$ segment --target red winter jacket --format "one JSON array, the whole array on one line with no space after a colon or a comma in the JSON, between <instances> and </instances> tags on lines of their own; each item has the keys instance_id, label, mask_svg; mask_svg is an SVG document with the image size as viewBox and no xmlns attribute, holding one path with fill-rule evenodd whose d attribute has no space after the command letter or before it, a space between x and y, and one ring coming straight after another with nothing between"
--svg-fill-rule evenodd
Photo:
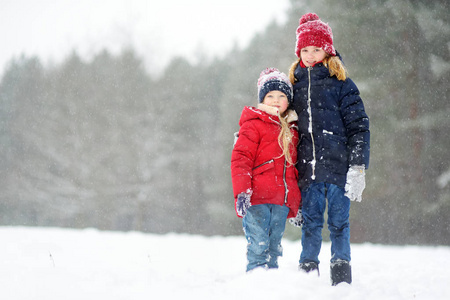
<instances>
[{"instance_id":1,"label":"red winter jacket","mask_svg":"<svg viewBox=\"0 0 450 300\"><path fill-rule=\"evenodd\" d=\"M277 109L260 103L258 108L250 107L244 107L239 123L240 127L239 136L232 152L231 161L231 170L233 189L236 205L237 195L243 192L251 193L251 205L266 204L275 204L282 205L286 203L290 210L287 218L296 217L301 200L301 196L298 184L298 172L295 166L288 164L278 142L278 137L281 127L277 113ZM291 155L293 162L297 161L298 132L296 128L297 115L293 110L289 110L288 119L291 130L294 134Z\"/></svg>"}]
</instances>

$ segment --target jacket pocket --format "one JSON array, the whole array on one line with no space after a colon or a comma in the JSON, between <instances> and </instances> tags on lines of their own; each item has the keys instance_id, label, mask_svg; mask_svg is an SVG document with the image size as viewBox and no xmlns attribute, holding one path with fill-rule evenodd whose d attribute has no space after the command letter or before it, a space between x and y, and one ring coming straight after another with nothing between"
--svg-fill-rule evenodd
<instances>
[{"instance_id":1,"label":"jacket pocket","mask_svg":"<svg viewBox=\"0 0 450 300\"><path fill-rule=\"evenodd\" d=\"M272 159L270 160L265 162L253 168L253 175L256 175L264 172L273 168L274 168L274 160Z\"/></svg>"},{"instance_id":2,"label":"jacket pocket","mask_svg":"<svg viewBox=\"0 0 450 300\"><path fill-rule=\"evenodd\" d=\"M348 167L348 159L347 142L347 138L345 137L327 133L323 133L323 157L325 166L332 171L341 174L346 174Z\"/></svg>"}]
</instances>

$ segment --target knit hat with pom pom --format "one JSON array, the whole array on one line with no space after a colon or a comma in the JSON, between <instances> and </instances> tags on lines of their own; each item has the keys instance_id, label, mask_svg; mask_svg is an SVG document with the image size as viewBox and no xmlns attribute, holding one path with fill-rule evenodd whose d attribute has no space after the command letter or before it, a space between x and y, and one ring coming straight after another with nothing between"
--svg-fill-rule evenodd
<instances>
[{"instance_id":1,"label":"knit hat with pom pom","mask_svg":"<svg viewBox=\"0 0 450 300\"><path fill-rule=\"evenodd\" d=\"M266 94L274 90L282 91L287 97L290 104L292 102L293 94L293 88L291 83L287 75L281 72L275 68L267 68L261 72L257 85L258 87L258 92L259 102L262 103Z\"/></svg>"},{"instance_id":2,"label":"knit hat with pom pom","mask_svg":"<svg viewBox=\"0 0 450 300\"><path fill-rule=\"evenodd\" d=\"M336 52L333 43L333 36L332 31L330 27L327 23L322 22L319 18L317 14L313 13L309 13L302 16L299 22L299 27L297 28L296 35L297 38L295 51L296 55L300 58L300 49L310 46L314 46L322 48L324 51L330 55L335 56Z\"/></svg>"}]
</instances>

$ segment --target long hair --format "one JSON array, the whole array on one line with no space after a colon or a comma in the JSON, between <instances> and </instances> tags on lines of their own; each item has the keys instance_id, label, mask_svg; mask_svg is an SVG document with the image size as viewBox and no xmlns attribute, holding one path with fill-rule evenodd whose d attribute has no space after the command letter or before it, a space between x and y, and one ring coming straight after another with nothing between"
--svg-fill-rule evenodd
<instances>
[{"instance_id":1,"label":"long hair","mask_svg":"<svg viewBox=\"0 0 450 300\"><path fill-rule=\"evenodd\" d=\"M330 76L336 76L337 79L341 81L345 81L347 77L347 71L344 65L341 60L338 56L333 56L327 55L322 62L323 63L325 67L327 67L330 73ZM292 84L296 83L296 79L294 75L295 70L300 62L301 60L300 58L292 64L289 71L289 78Z\"/></svg>"},{"instance_id":2,"label":"long hair","mask_svg":"<svg viewBox=\"0 0 450 300\"><path fill-rule=\"evenodd\" d=\"M293 133L291 132L287 118L288 116L287 111L289 110L286 110L283 114L279 114L280 123L281 125L281 129L278 138L278 142L283 152L282 156L284 155L286 159L286 161L291 165L293 165L297 162L293 162L291 154L291 147L297 145L293 145Z\"/></svg>"}]
</instances>

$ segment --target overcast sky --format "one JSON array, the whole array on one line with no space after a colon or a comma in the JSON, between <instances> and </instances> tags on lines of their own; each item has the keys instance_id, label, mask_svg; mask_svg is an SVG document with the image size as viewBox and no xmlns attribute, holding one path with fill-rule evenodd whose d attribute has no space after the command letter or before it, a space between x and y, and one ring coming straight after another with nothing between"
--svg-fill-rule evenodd
<instances>
[{"instance_id":1,"label":"overcast sky","mask_svg":"<svg viewBox=\"0 0 450 300\"><path fill-rule=\"evenodd\" d=\"M131 45L145 61L151 72L162 68L176 54L194 60L196 52L201 48L209 57L220 56L229 51L236 41L239 47L244 47L255 33L264 30L268 23L275 19L279 23L285 23L289 0L166 0L160 1L146 0L0 0L0 35L2 39L0 50L0 74L2 74L6 65L13 57L37 55L43 63L58 63L74 50L85 59L89 59L105 47L115 54L120 52L124 47Z\"/></svg>"}]
</instances>

